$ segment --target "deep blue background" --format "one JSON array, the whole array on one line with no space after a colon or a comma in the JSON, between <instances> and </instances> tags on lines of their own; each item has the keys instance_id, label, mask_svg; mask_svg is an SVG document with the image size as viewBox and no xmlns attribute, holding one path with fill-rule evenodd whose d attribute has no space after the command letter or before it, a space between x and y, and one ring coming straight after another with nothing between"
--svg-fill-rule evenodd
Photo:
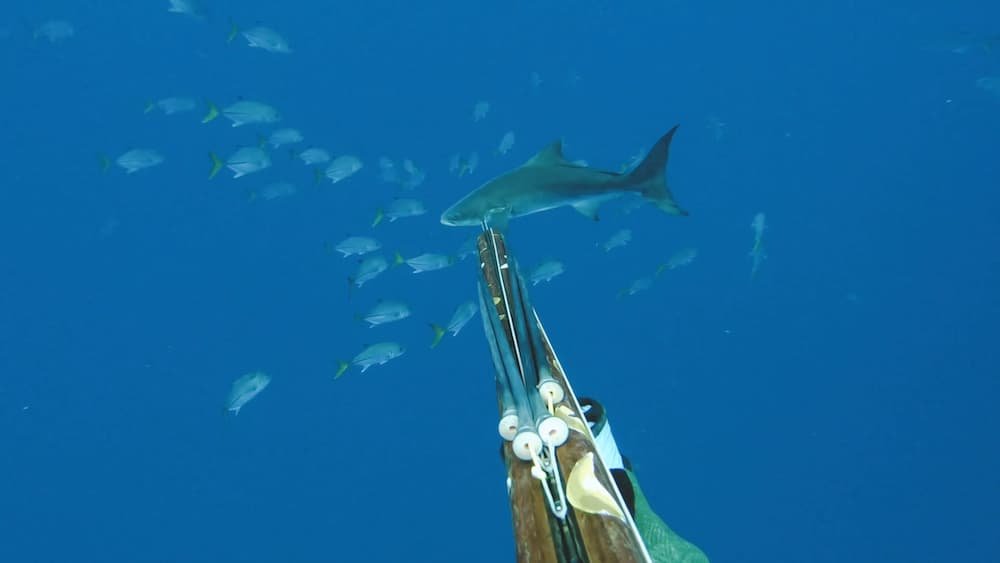
<instances>
[{"instance_id":1,"label":"deep blue background","mask_svg":"<svg viewBox=\"0 0 1000 563\"><path fill-rule=\"evenodd\" d=\"M450 252L475 231L441 227L436 215L460 195L562 136L570 156L612 169L678 122L669 172L673 190L692 216L679 220L646 208L626 216L610 208L596 225L563 209L514 222L508 243L526 265L558 257L567 273L532 296L577 391L604 400L619 440L659 513L716 561L993 561L1000 550L1000 455L997 448L1000 203L1000 100L975 87L977 77L1000 74L1000 52L957 54L925 47L950 36L1000 34L1000 6L988 2L843 2L386 2L214 2L204 23L165 12L167 2L12 2L0 20L0 557L0 561L510 561L513 551L488 354L478 320L431 352L426 321L445 322L458 302L475 297L474 263L417 276L396 268L348 298L345 280L355 264L324 252L324 242L367 232L375 207L394 195L375 175L378 156L413 158L429 175L417 193L433 212L374 230L389 250ZM360 155L368 166L344 184L313 186L309 170L277 151L273 169L241 179L206 180L209 149L225 153L269 130L198 123L199 114L142 114L147 99L186 95L227 105L241 96L274 104L315 145ZM331 381L336 362L384 338L409 348L399 361ZM284 56L225 42L230 18L242 25L266 24L284 33L296 53ZM273 374L273 384L236 418L220 414L231 380L258 368ZM115 155L137 146L161 149L167 162L131 176L98 171L96 153ZM686 245L700 249L694 264L669 273L645 294L617 301L615 293ZM416 314L397 326L366 330L352 318L380 298L407 299ZM750 220L758 210L768 213L767 260L753 283L749 278ZM244 190L278 180L294 181L301 192L287 201L247 203ZM32 29L51 17L71 20L78 34L60 45L33 40ZM479 172L459 180L447 174L449 155L476 150L484 157ZM635 231L632 245L605 255L593 246L624 226ZM493 149L508 128L518 135L512 154L496 158ZM473 124L472 105L481 98L493 104L487 120ZM726 123L721 138L708 126L714 117Z\"/></svg>"}]
</instances>

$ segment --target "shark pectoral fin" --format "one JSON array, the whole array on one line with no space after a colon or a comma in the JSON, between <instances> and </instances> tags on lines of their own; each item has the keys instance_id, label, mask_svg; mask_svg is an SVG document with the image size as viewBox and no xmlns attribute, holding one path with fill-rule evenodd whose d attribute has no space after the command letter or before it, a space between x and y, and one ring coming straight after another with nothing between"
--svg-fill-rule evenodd
<instances>
[{"instance_id":1,"label":"shark pectoral fin","mask_svg":"<svg viewBox=\"0 0 1000 563\"><path fill-rule=\"evenodd\" d=\"M603 200L598 199L588 199L572 204L572 207L582 215L594 221L599 221L598 209Z\"/></svg>"}]
</instances>

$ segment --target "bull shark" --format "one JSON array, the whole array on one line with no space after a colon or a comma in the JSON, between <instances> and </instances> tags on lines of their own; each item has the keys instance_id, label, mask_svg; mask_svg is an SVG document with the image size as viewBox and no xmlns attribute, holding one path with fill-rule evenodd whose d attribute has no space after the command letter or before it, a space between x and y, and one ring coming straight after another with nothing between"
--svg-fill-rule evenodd
<instances>
[{"instance_id":1,"label":"bull shark","mask_svg":"<svg viewBox=\"0 0 1000 563\"><path fill-rule=\"evenodd\" d=\"M641 163L628 173L619 174L569 162L563 155L560 140L550 144L521 166L489 181L473 191L443 212L440 223L450 226L480 226L483 221L502 228L509 219L569 205L587 217L597 221L600 203L630 193L637 193L670 215L689 215L676 202L666 183L665 173L670 144L677 127L676 125L655 144Z\"/></svg>"}]
</instances>

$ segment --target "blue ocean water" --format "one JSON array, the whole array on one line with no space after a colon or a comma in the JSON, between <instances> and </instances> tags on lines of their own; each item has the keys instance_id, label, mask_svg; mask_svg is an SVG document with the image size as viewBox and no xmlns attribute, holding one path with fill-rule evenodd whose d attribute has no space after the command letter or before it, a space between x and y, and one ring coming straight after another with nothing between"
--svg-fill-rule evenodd
<instances>
[{"instance_id":1,"label":"blue ocean water","mask_svg":"<svg viewBox=\"0 0 1000 563\"><path fill-rule=\"evenodd\" d=\"M996 447L1000 249L997 140L1000 98L976 81L1000 74L1000 6L983 2L594 2L210 2L204 20L166 12L169 2L62 2L11 2L0 16L0 155L0 561L511 561L513 542L498 441L492 367L478 319L431 351L429 322L445 323L457 304L475 297L477 269L472 260L417 276L400 266L350 293L346 279L357 265L325 248L350 234L370 234L404 255L453 251L475 231L439 225L440 211L480 183L523 162L553 139L564 138L567 155L612 170L678 123L667 176L689 218L610 206L596 224L564 208L512 221L507 241L524 266L558 258L567 273L532 290L533 301L578 393L600 398L653 506L671 526L717 561L993 561L1000 552L1000 456ZM209 150L225 155L275 128L200 122L205 98L223 106L242 98L269 102L314 145L363 158L365 169L342 183L314 185L311 170L277 149L272 168L234 181L226 171L208 181ZM422 216L370 227L375 210L398 192L378 179L377 160L411 158L428 176L412 195L428 204ZM408 352L393 362L332 380L338 362L381 339L399 341ZM270 373L273 383L236 417L222 413L232 380L255 369ZM274 54L225 40L231 24L279 29L295 52ZM406 300L415 314L396 325L367 329L353 317L384 297ZM129 175L116 166L102 174L98 159L138 147L159 149L164 164ZM686 246L699 249L692 264L667 272L646 292L619 299L618 292ZM750 279L751 218L765 212L767 260ZM192 97L200 106L189 114L143 113L146 102L170 96ZM293 182L299 193L280 201L247 201L247 191L275 181ZM460 179L448 172L452 153L480 153L479 170ZM34 35L50 19L72 22L74 35L56 43ZM622 227L634 231L630 245L605 254L594 246ZM493 150L508 129L517 133L513 151L501 157ZM490 102L487 119L473 123L473 105Z\"/></svg>"}]
</instances>

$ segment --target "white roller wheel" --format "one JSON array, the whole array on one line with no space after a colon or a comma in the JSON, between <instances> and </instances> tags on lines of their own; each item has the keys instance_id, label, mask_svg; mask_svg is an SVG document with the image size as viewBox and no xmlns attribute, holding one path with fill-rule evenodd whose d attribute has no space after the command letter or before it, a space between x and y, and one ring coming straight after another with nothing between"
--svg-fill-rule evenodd
<instances>
[{"instance_id":1,"label":"white roller wheel","mask_svg":"<svg viewBox=\"0 0 1000 563\"><path fill-rule=\"evenodd\" d=\"M539 455L542 448L542 442L540 438L536 433L527 431L516 434L512 442L513 451L518 458L525 461L532 461L532 454Z\"/></svg>"},{"instance_id":2,"label":"white roller wheel","mask_svg":"<svg viewBox=\"0 0 1000 563\"><path fill-rule=\"evenodd\" d=\"M544 403L548 404L549 397L551 393L553 403L558 403L564 400L565 393L561 385L560 385L554 381L545 381L538 387L538 391Z\"/></svg>"},{"instance_id":3,"label":"white roller wheel","mask_svg":"<svg viewBox=\"0 0 1000 563\"><path fill-rule=\"evenodd\" d=\"M518 424L518 417L514 414L510 414L501 418L498 425L498 431L502 438L507 441L512 441L517 434Z\"/></svg>"},{"instance_id":4,"label":"white roller wheel","mask_svg":"<svg viewBox=\"0 0 1000 563\"><path fill-rule=\"evenodd\" d=\"M541 439L545 444L557 447L565 443L568 438L569 432L569 428L565 421L555 416L549 416L542 420L538 426L538 432Z\"/></svg>"}]
</instances>

